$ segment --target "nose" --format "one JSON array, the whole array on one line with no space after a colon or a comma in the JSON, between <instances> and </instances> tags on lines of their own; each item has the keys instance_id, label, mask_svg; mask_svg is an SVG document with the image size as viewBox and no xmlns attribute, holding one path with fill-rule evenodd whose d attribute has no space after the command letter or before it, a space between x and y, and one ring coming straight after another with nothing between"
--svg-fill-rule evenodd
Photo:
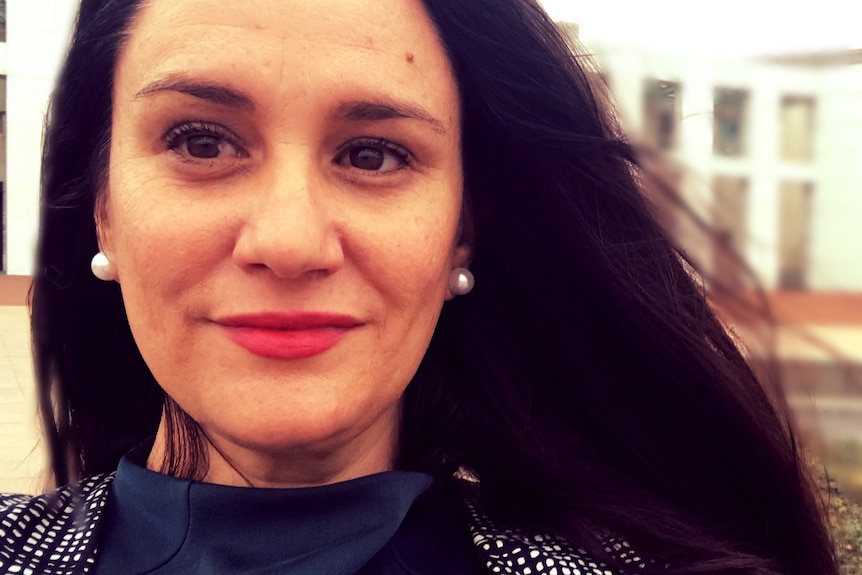
<instances>
[{"instance_id":1,"label":"nose","mask_svg":"<svg viewBox=\"0 0 862 575\"><path fill-rule=\"evenodd\" d=\"M328 275L339 269L344 262L340 231L335 216L335 204L328 190L326 181L314 168L311 158L303 159L301 154L285 154L294 157L279 162L252 179L247 215L240 230L232 255L234 262L244 269L267 268L279 278L294 279L311 275Z\"/></svg>"}]
</instances>

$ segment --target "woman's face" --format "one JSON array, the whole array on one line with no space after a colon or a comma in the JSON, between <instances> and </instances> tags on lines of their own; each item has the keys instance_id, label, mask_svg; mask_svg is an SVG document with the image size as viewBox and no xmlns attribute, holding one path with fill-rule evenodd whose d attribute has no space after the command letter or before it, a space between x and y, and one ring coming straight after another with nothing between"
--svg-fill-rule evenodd
<instances>
[{"instance_id":1,"label":"woman's face","mask_svg":"<svg viewBox=\"0 0 862 575\"><path fill-rule=\"evenodd\" d=\"M445 52L419 0L153 0L143 5L117 63L108 185L98 211L101 246L116 264L131 329L145 361L162 387L222 448L267 453L310 453L360 458L368 445L395 445L400 398L423 356L448 293L447 279L453 267L464 265L468 254L458 237L462 187L459 104L456 86Z\"/></svg>"}]
</instances>

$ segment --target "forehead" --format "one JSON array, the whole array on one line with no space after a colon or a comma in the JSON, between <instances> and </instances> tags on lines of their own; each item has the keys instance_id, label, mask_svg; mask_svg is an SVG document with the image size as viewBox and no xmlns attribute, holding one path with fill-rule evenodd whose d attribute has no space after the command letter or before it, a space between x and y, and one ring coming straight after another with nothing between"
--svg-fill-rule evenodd
<instances>
[{"instance_id":1,"label":"forehead","mask_svg":"<svg viewBox=\"0 0 862 575\"><path fill-rule=\"evenodd\" d=\"M117 83L132 82L141 85L167 75L181 73L215 73L240 83L277 82L290 90L308 91L334 85L372 88L381 81L417 96L433 96L441 88L454 89L454 81L444 49L420 0L195 0L151 0L144 3L132 24L128 41L118 62Z\"/></svg>"}]
</instances>

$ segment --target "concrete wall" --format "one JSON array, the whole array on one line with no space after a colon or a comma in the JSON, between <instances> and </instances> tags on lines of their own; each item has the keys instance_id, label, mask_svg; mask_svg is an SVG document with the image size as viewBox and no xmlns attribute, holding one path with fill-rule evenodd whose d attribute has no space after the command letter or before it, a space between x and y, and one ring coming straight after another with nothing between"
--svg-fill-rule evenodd
<instances>
[{"instance_id":1,"label":"concrete wall","mask_svg":"<svg viewBox=\"0 0 862 575\"><path fill-rule=\"evenodd\" d=\"M781 181L801 181L813 183L807 284L810 290L862 291L862 235L859 226L862 221L862 65L847 65L828 68L789 66L746 60L729 60L648 51L621 46L587 45L605 72L627 128L636 138L643 126L643 96L645 80L652 78L681 83L681 115L679 147L670 154L689 169L687 191L696 207L709 210L710 184L714 175L742 176L748 180L747 232L745 254L767 288L778 287L780 190ZM743 89L749 93L746 152L743 157L724 157L713 154L713 101L715 88ZM812 161L806 162L784 161L780 156L782 98L789 95L812 97L816 102Z\"/></svg>"},{"instance_id":2,"label":"concrete wall","mask_svg":"<svg viewBox=\"0 0 862 575\"><path fill-rule=\"evenodd\" d=\"M7 202L6 207L7 229L7 274L31 274L39 217L38 206L42 129L48 101L70 35L71 25L77 4L76 0L7 0L7 41L5 45L5 59L0 51L0 74L7 75Z\"/></svg>"},{"instance_id":3,"label":"concrete wall","mask_svg":"<svg viewBox=\"0 0 862 575\"><path fill-rule=\"evenodd\" d=\"M779 185L782 180L805 180L814 183L811 225L809 288L823 290L862 290L862 232L858 232L862 216L862 65L820 69L783 66L740 60L726 60L608 46L589 46L605 69L627 126L635 133L643 126L642 94L645 80L652 77L682 84L680 147L673 155L690 169L689 186L709 199L709 184L715 174L743 176L748 179L748 235L745 252L767 287L776 287L778 276ZM31 274L38 223L38 199L42 128L48 100L68 40L77 0L7 0L7 43L0 43L0 75L7 76L7 206L7 274ZM712 106L715 87L741 88L749 91L748 153L742 158L717 157L712 154ZM814 161L803 164L783 162L779 158L780 100L786 94L809 95L817 100Z\"/></svg>"},{"instance_id":4,"label":"concrete wall","mask_svg":"<svg viewBox=\"0 0 862 575\"><path fill-rule=\"evenodd\" d=\"M822 72L818 80L818 95L822 112L818 117L818 127L815 148L817 170L813 224L816 231L812 238L812 276L814 289L829 289L846 286L862 290L862 198L862 64L847 70L829 70Z\"/></svg>"}]
</instances>

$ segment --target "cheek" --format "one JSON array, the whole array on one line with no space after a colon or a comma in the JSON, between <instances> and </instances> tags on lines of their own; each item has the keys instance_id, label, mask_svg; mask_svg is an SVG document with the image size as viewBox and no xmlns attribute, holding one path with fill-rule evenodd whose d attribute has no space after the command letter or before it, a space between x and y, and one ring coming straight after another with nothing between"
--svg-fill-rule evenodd
<instances>
[{"instance_id":1,"label":"cheek","mask_svg":"<svg viewBox=\"0 0 862 575\"><path fill-rule=\"evenodd\" d=\"M118 242L120 249L120 259L119 263L121 285L146 285L162 295L169 295L180 291L212 264L208 252L213 252L212 236L195 230L193 221L187 220L178 226L173 220L162 220L160 214L141 214L141 223L134 222L129 224L127 233L123 234L123 241Z\"/></svg>"},{"instance_id":2,"label":"cheek","mask_svg":"<svg viewBox=\"0 0 862 575\"><path fill-rule=\"evenodd\" d=\"M423 339L429 339L441 307L447 294L448 277L451 270L457 220L455 209L442 211L439 205L436 210L420 210L413 217L401 218L397 221L387 220L385 225L380 225L367 245L360 264L367 270L366 275L384 299L388 320L402 329L391 329L391 335L395 337L411 337L415 335ZM411 332L405 336L402 331Z\"/></svg>"},{"instance_id":3,"label":"cheek","mask_svg":"<svg viewBox=\"0 0 862 575\"><path fill-rule=\"evenodd\" d=\"M157 322L160 329L170 325L170 319L165 318L169 310L175 310L188 301L188 292L201 283L218 266L218 260L224 253L226 244L224 236L214 233L207 210L180 200L161 197L166 188L160 186L157 180L137 178L124 175L113 180L108 199L115 259L118 269L120 283L130 322ZM171 313L171 317L178 319L179 315Z\"/></svg>"}]
</instances>

